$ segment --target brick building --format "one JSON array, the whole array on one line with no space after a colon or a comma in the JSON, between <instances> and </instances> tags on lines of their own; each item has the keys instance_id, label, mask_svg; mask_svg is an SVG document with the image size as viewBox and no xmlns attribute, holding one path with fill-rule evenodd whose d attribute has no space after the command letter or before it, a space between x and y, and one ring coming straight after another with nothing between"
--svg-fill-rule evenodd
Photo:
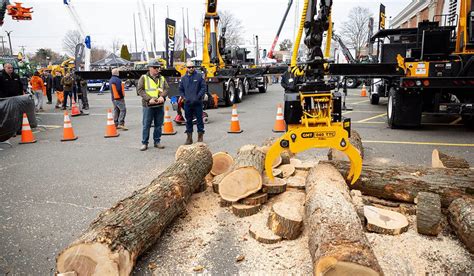
<instances>
[{"instance_id":1,"label":"brick building","mask_svg":"<svg viewBox=\"0 0 474 276\"><path fill-rule=\"evenodd\" d=\"M439 15L443 14L443 10L446 3L451 0L412 0L412 2L396 16L391 20L390 25L390 29L401 28L410 28L417 27L419 22L426 20L432 21L435 15Z\"/></svg>"}]
</instances>

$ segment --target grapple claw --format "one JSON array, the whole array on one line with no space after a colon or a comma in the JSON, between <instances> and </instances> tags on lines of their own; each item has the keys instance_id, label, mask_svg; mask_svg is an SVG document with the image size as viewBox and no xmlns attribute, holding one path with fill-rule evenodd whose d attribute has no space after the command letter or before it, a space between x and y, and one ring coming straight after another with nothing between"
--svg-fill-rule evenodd
<instances>
[{"instance_id":1,"label":"grapple claw","mask_svg":"<svg viewBox=\"0 0 474 276\"><path fill-rule=\"evenodd\" d=\"M284 149L280 146L280 142L281 138L271 146L266 155L265 162L265 169L267 177L272 181L274 180L273 171L273 163L278 156L282 153Z\"/></svg>"},{"instance_id":2,"label":"grapple claw","mask_svg":"<svg viewBox=\"0 0 474 276\"><path fill-rule=\"evenodd\" d=\"M352 186L357 181L361 174L362 170L362 159L359 152L355 147L350 144L348 144L347 148L343 151L348 157L350 161L351 164L349 172L347 176L347 180L351 181Z\"/></svg>"}]
</instances>

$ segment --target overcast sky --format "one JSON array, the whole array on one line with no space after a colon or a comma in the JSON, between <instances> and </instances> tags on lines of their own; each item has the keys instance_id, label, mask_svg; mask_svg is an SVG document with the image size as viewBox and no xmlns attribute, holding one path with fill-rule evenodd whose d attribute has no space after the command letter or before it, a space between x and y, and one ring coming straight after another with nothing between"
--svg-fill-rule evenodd
<instances>
[{"instance_id":1,"label":"overcast sky","mask_svg":"<svg viewBox=\"0 0 474 276\"><path fill-rule=\"evenodd\" d=\"M78 29L64 5L62 0L23 0L25 7L33 6L33 21L14 21L6 14L2 34L6 40L5 30L12 31L11 35L14 53L19 50L21 46L25 46L27 53L33 52L40 48L50 48L63 54L62 43L63 37L68 30ZM136 0L72 0L77 12L83 23L85 32L90 34L93 46L100 46L112 50L112 41L116 38L135 49L133 22L133 15L138 9ZM288 4L288 0L218 0L218 11L226 10L231 12L243 22L243 34L246 44L252 43L254 35L258 35L263 48L269 48L274 38ZM194 35L193 28L199 28L205 11L205 0L144 0L149 9L155 3L157 40L158 50L163 50L164 40L164 21L167 15L168 6L170 18L177 20L177 28L182 27L182 8L189 11L190 38L194 41ZM383 3L386 7L387 18L397 15L411 0L384 0L380 2L365 0L334 0L333 11L336 30L346 19L351 9L357 6L367 7L371 10L377 21L379 4ZM295 0L279 40L287 38L293 40L295 24L295 6L303 7L303 0ZM143 47L139 26L137 21L138 50L140 51Z\"/></svg>"}]
</instances>

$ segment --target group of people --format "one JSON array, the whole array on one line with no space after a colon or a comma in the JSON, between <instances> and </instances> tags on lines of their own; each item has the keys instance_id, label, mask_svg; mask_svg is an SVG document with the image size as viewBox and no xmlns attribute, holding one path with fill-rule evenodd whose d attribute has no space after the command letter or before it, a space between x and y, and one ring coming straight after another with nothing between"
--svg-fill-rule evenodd
<instances>
[{"instance_id":1,"label":"group of people","mask_svg":"<svg viewBox=\"0 0 474 276\"><path fill-rule=\"evenodd\" d=\"M88 94L87 81L68 72L63 76L60 71L56 71L54 77L48 72L46 71L43 76L44 83L46 83L46 94L48 98L48 104L52 104L52 93L56 93L56 102L55 107L64 110L66 110L68 106L68 98L70 102L69 107L72 105L72 100L78 103L78 99L82 102L82 109L89 110Z\"/></svg>"},{"instance_id":2,"label":"group of people","mask_svg":"<svg viewBox=\"0 0 474 276\"><path fill-rule=\"evenodd\" d=\"M143 114L142 121L142 138L140 150L144 151L148 149L150 131L153 123L154 126L153 137L154 148L163 149L164 147L161 143L162 127L164 120L164 105L168 96L169 86L165 78L161 75L160 71L162 66L159 62L154 60L147 64L148 72L140 77L137 83L137 93L142 99ZM186 120L186 131L187 136L185 144L189 145L193 143L193 118L196 118L197 122L198 142L203 142L204 128L204 123L202 118L203 108L203 100L206 90L205 80L201 74L195 70L195 66L193 62L189 61L186 65L187 69L186 75L182 77L179 86L180 97L184 100L184 104ZM111 89L111 95L114 107L114 118L115 124L119 129L128 130L125 126L125 121L126 109L124 97L124 89L121 81L119 77L119 69L112 69L112 77L109 81Z\"/></svg>"}]
</instances>

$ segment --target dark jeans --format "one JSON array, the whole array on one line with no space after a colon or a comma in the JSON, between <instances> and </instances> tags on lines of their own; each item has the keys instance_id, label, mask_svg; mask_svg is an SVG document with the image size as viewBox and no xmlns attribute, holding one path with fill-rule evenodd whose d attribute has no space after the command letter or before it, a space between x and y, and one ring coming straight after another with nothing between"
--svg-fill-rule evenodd
<instances>
[{"instance_id":1,"label":"dark jeans","mask_svg":"<svg viewBox=\"0 0 474 276\"><path fill-rule=\"evenodd\" d=\"M46 89L46 93L48 102L52 102L52 89L51 87L47 87Z\"/></svg>"},{"instance_id":2,"label":"dark jeans","mask_svg":"<svg viewBox=\"0 0 474 276\"><path fill-rule=\"evenodd\" d=\"M72 91L64 91L64 95L63 108L66 108L67 106L68 97L71 98L72 96ZM71 107L72 105L72 99L71 101Z\"/></svg>"},{"instance_id":3,"label":"dark jeans","mask_svg":"<svg viewBox=\"0 0 474 276\"><path fill-rule=\"evenodd\" d=\"M164 119L164 106L155 107L151 108L147 107L143 107L143 117L142 124L143 122L142 140L142 144L147 145L149 140L149 135L152 122L154 122L154 127L153 136L154 144L160 143L162 131L162 127Z\"/></svg>"},{"instance_id":4,"label":"dark jeans","mask_svg":"<svg viewBox=\"0 0 474 276\"><path fill-rule=\"evenodd\" d=\"M126 107L125 100L123 99L119 100L113 100L114 110L114 122L116 126L121 125L125 125Z\"/></svg>"},{"instance_id":5,"label":"dark jeans","mask_svg":"<svg viewBox=\"0 0 474 276\"><path fill-rule=\"evenodd\" d=\"M197 121L197 131L200 132L204 133L204 125L202 115L203 117L203 104L201 101L197 101L199 102L187 103L185 102L184 108L185 112L186 124L186 133L192 133L193 131L193 118L196 117Z\"/></svg>"}]
</instances>

